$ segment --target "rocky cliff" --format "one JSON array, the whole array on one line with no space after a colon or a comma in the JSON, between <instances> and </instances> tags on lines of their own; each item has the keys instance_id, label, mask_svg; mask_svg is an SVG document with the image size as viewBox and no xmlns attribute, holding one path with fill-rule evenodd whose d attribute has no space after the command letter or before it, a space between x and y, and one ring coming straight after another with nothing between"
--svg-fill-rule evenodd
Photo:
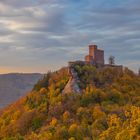
<instances>
[{"instance_id":1,"label":"rocky cliff","mask_svg":"<svg viewBox=\"0 0 140 140\"><path fill-rule=\"evenodd\" d=\"M73 68L69 67L69 72L70 70L69 74L70 72L70 78L68 82L63 91L63 93L81 93L81 91L78 84L79 79L76 72Z\"/></svg>"}]
</instances>

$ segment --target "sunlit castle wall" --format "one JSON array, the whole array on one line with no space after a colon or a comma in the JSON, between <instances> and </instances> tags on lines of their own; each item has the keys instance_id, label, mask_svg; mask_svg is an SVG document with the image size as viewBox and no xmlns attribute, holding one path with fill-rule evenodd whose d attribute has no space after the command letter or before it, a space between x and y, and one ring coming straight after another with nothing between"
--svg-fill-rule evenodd
<instances>
[{"instance_id":1,"label":"sunlit castle wall","mask_svg":"<svg viewBox=\"0 0 140 140\"><path fill-rule=\"evenodd\" d=\"M97 45L89 45L89 54L91 57L92 55L94 59L96 57L95 54L97 51Z\"/></svg>"}]
</instances>

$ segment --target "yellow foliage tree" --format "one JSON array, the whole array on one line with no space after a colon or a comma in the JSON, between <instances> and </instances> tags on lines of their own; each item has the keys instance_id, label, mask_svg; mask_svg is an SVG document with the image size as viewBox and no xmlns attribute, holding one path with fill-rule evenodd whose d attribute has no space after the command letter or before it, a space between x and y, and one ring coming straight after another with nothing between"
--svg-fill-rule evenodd
<instances>
[{"instance_id":1,"label":"yellow foliage tree","mask_svg":"<svg viewBox=\"0 0 140 140\"><path fill-rule=\"evenodd\" d=\"M55 126L57 123L57 119L53 117L50 123L50 125Z\"/></svg>"},{"instance_id":2,"label":"yellow foliage tree","mask_svg":"<svg viewBox=\"0 0 140 140\"><path fill-rule=\"evenodd\" d=\"M76 138L72 137L67 140L76 140L74 139Z\"/></svg>"},{"instance_id":3,"label":"yellow foliage tree","mask_svg":"<svg viewBox=\"0 0 140 140\"><path fill-rule=\"evenodd\" d=\"M68 132L69 132L71 136L72 134L72 136L76 134L78 127L78 125L74 123L75 124L72 124L69 128Z\"/></svg>"},{"instance_id":4,"label":"yellow foliage tree","mask_svg":"<svg viewBox=\"0 0 140 140\"><path fill-rule=\"evenodd\" d=\"M68 120L70 117L70 113L67 111L66 110L63 114L63 120L64 122Z\"/></svg>"},{"instance_id":5,"label":"yellow foliage tree","mask_svg":"<svg viewBox=\"0 0 140 140\"><path fill-rule=\"evenodd\" d=\"M93 110L93 118L94 120L99 119L101 119L107 116L106 115L101 109L100 106L95 106Z\"/></svg>"},{"instance_id":6,"label":"yellow foliage tree","mask_svg":"<svg viewBox=\"0 0 140 140\"><path fill-rule=\"evenodd\" d=\"M39 94L46 94L47 90L47 89L43 87L44 88L41 88L39 92L41 93Z\"/></svg>"}]
</instances>

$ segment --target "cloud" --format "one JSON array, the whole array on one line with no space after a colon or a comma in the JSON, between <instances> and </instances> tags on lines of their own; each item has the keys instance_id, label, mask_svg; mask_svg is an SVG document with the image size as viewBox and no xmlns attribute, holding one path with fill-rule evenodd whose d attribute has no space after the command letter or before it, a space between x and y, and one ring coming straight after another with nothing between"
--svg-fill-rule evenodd
<instances>
[{"instance_id":1,"label":"cloud","mask_svg":"<svg viewBox=\"0 0 140 140\"><path fill-rule=\"evenodd\" d=\"M0 27L1 25L0 34L0 65L7 67L11 66L18 70L18 67L25 67L30 69L36 67L34 72L39 72L41 67L45 69L44 72L48 69L55 69L61 66L66 65L67 61L77 59L83 59L85 54L89 51L87 49L88 44L95 43L101 48L105 50L106 62L109 55L115 55L117 63L122 64L129 66L136 71L138 69L140 57L140 45L140 31L139 27L140 23L140 15L139 0L129 0L125 1L119 0L110 1L102 0L98 1L94 0L81 0L77 1L71 0L72 1L60 0L23 0L25 1L17 0L0 0Z\"/></svg>"}]
</instances>

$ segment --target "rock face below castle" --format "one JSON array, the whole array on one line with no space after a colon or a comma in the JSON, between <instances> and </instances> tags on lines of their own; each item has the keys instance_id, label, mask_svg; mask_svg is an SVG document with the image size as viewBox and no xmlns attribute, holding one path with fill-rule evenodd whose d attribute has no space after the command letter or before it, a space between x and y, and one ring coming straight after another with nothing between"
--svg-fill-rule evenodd
<instances>
[{"instance_id":1,"label":"rock face below castle","mask_svg":"<svg viewBox=\"0 0 140 140\"><path fill-rule=\"evenodd\" d=\"M68 82L63 91L64 95L66 93L81 93L81 91L78 84L79 79L78 78L77 74L71 66L69 69L69 73L71 76Z\"/></svg>"},{"instance_id":2,"label":"rock face below castle","mask_svg":"<svg viewBox=\"0 0 140 140\"><path fill-rule=\"evenodd\" d=\"M91 64L99 66L103 66L104 64L104 51L99 49L98 49L97 45L89 45L89 54L85 56L85 62Z\"/></svg>"}]
</instances>

